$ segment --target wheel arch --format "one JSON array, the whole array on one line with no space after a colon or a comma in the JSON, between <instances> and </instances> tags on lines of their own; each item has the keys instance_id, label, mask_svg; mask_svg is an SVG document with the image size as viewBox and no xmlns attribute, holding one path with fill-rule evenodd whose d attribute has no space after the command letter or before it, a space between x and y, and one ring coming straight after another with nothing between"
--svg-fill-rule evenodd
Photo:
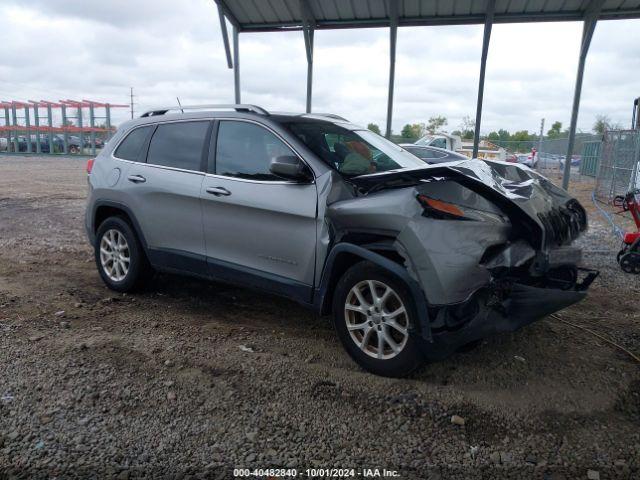
<instances>
[{"instance_id":1,"label":"wheel arch","mask_svg":"<svg viewBox=\"0 0 640 480\"><path fill-rule=\"evenodd\" d=\"M145 255L147 255L147 243L137 220L134 214L126 205L116 202L106 200L103 200L95 202L92 213L91 225L92 243L95 243L95 234L103 221L112 216L118 216L123 218L131 226L138 238L143 248Z\"/></svg>"},{"instance_id":2,"label":"wheel arch","mask_svg":"<svg viewBox=\"0 0 640 480\"><path fill-rule=\"evenodd\" d=\"M429 321L428 304L425 294L417 281L412 278L404 266L395 261L388 255L384 255L380 253L352 243L341 242L334 246L327 257L319 285L315 292L314 305L317 311L322 315L330 315L335 288L342 275L353 265L361 261L368 261L384 269L406 284L414 300L418 319L418 327L423 339L432 340Z\"/></svg>"}]
</instances>

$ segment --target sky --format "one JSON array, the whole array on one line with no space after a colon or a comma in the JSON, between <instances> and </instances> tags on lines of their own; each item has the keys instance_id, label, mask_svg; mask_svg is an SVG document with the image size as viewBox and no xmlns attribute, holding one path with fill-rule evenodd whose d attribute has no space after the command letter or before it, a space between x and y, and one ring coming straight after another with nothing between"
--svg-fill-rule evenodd
<instances>
[{"instance_id":1,"label":"sky","mask_svg":"<svg viewBox=\"0 0 640 480\"><path fill-rule=\"evenodd\" d=\"M130 87L134 87L136 115L156 106L175 105L177 96L183 104L233 103L233 72L227 68L217 13L213 0L2 0L0 6L2 55L0 59L0 100L38 100L81 99L128 104ZM541 118L546 118L546 131L555 120L569 124L582 26L576 22L494 25L487 66L481 133L499 129L539 131ZM406 123L427 122L430 116L443 115L449 120L444 130L458 130L465 115L474 118L482 39L482 25L438 27L406 27L398 30L393 130L398 133ZM389 29L372 29L317 31L315 38L313 111L339 114L358 124L376 123L385 131L389 57ZM630 124L633 99L640 96L640 20L601 21L596 28L586 66L578 126L578 131L590 131L597 115L604 115L625 127ZM302 32L244 34L240 35L242 102L256 104L273 111L304 111L306 90L306 60ZM113 121L116 125L130 117L129 109L117 109Z\"/></svg>"}]
</instances>

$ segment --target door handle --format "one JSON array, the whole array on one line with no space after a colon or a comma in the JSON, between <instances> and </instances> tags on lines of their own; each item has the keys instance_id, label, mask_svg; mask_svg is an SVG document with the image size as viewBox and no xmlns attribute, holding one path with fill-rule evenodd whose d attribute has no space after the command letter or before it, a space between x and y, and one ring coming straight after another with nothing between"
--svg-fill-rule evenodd
<instances>
[{"instance_id":1,"label":"door handle","mask_svg":"<svg viewBox=\"0 0 640 480\"><path fill-rule=\"evenodd\" d=\"M130 181L134 183L142 183L146 182L146 178L140 175L130 175L126 178Z\"/></svg>"},{"instance_id":2,"label":"door handle","mask_svg":"<svg viewBox=\"0 0 640 480\"><path fill-rule=\"evenodd\" d=\"M232 195L230 191L223 187L210 187L206 189L206 193L212 194L216 196L227 196Z\"/></svg>"}]
</instances>

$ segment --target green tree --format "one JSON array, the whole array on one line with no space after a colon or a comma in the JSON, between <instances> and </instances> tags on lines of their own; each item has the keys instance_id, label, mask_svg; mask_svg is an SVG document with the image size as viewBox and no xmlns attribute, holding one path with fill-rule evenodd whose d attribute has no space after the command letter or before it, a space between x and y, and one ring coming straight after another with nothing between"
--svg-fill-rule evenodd
<instances>
[{"instance_id":1,"label":"green tree","mask_svg":"<svg viewBox=\"0 0 640 480\"><path fill-rule=\"evenodd\" d=\"M528 141L533 140L536 136L532 134L529 134L528 130L521 130L523 131L518 131L514 133L511 137L512 142L513 141Z\"/></svg>"},{"instance_id":2,"label":"green tree","mask_svg":"<svg viewBox=\"0 0 640 480\"><path fill-rule=\"evenodd\" d=\"M377 124L373 123L369 123L367 126L367 129L379 135L381 135L381 131L379 126Z\"/></svg>"},{"instance_id":3,"label":"green tree","mask_svg":"<svg viewBox=\"0 0 640 480\"><path fill-rule=\"evenodd\" d=\"M495 142L500 140L500 136L498 132L493 131L488 134L487 139L492 142Z\"/></svg>"},{"instance_id":4,"label":"green tree","mask_svg":"<svg viewBox=\"0 0 640 480\"><path fill-rule=\"evenodd\" d=\"M425 128L426 128L424 124L406 124L401 131L401 137L408 139L415 139L419 138L423 136L425 132Z\"/></svg>"},{"instance_id":5,"label":"green tree","mask_svg":"<svg viewBox=\"0 0 640 480\"><path fill-rule=\"evenodd\" d=\"M407 124L405 125L404 125L401 131L401 136L404 138L415 138L413 133L413 129L411 124Z\"/></svg>"},{"instance_id":6,"label":"green tree","mask_svg":"<svg viewBox=\"0 0 640 480\"><path fill-rule=\"evenodd\" d=\"M612 126L610 118L606 115L596 115L596 121L593 126L593 130L596 134L603 135L606 130L611 130Z\"/></svg>"},{"instance_id":7,"label":"green tree","mask_svg":"<svg viewBox=\"0 0 640 480\"><path fill-rule=\"evenodd\" d=\"M444 126L448 124L447 118L441 115L437 115L439 116L434 116L429 118L428 122L425 128L427 132L432 134L437 132L439 130Z\"/></svg>"},{"instance_id":8,"label":"green tree","mask_svg":"<svg viewBox=\"0 0 640 480\"><path fill-rule=\"evenodd\" d=\"M562 123L559 121L555 121L550 128L547 133L547 137L551 139L556 139L561 137L562 135Z\"/></svg>"},{"instance_id":9,"label":"green tree","mask_svg":"<svg viewBox=\"0 0 640 480\"><path fill-rule=\"evenodd\" d=\"M503 129L499 129L501 130L498 130L499 140L502 141L507 141L509 140L511 136L509 132Z\"/></svg>"},{"instance_id":10,"label":"green tree","mask_svg":"<svg viewBox=\"0 0 640 480\"><path fill-rule=\"evenodd\" d=\"M464 116L460 125L460 130L462 139L468 140L474 138L475 130L475 121L469 116Z\"/></svg>"}]
</instances>

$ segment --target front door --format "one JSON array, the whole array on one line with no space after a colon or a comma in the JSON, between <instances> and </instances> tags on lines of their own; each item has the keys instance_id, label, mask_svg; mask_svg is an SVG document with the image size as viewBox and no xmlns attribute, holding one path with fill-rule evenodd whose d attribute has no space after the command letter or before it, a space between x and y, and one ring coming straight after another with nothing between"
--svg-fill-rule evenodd
<instances>
[{"instance_id":1,"label":"front door","mask_svg":"<svg viewBox=\"0 0 640 480\"><path fill-rule=\"evenodd\" d=\"M271 174L269 169L271 159L283 155L296 155L288 145L274 133L263 126L249 121L223 120L219 122L214 149L210 157L209 174L205 177L201 192L206 249L211 275L251 284L290 296L309 301L314 277L316 242L316 219L317 195L315 182L300 183L286 180Z\"/></svg>"}]
</instances>

